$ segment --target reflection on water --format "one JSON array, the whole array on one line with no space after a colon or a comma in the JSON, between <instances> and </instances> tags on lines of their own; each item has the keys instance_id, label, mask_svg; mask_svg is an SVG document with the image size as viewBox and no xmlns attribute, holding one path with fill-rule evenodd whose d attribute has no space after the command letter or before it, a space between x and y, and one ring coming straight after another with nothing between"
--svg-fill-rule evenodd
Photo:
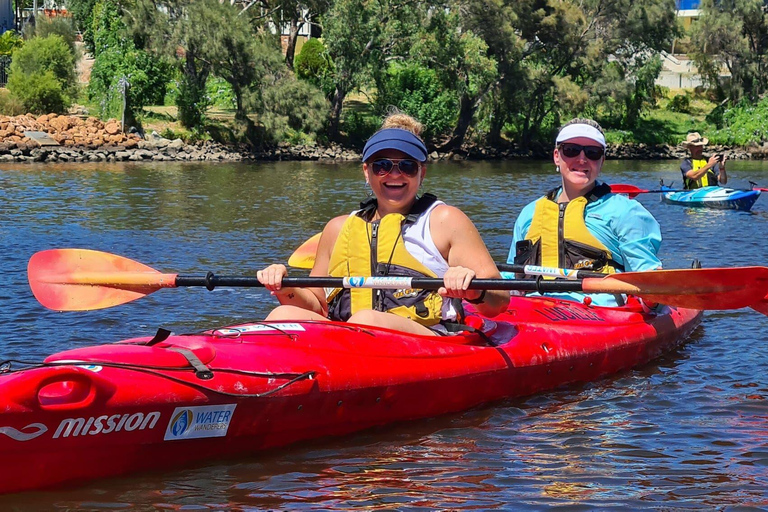
<instances>
[{"instance_id":1,"label":"reflection on water","mask_svg":"<svg viewBox=\"0 0 768 512\"><path fill-rule=\"evenodd\" d=\"M535 510L555 506L576 510L721 509L731 506L768 507L768 351L768 319L750 310L708 313L686 347L642 368L607 379L447 417L384 428L341 439L316 442L258 456L175 471L105 480L80 487L0 497L2 510L169 510L508 509ZM297 162L253 164L96 164L21 166L0 169L0 233L6 249L0 255L7 282L0 289L3 358L39 359L54 351L153 333L159 325L180 332L263 318L275 302L258 289L187 289L165 290L115 309L78 313L57 313L44 310L33 299L26 283L26 262L35 251L56 247L86 247L124 255L166 272L249 275L268 263L282 261L331 217L351 211L365 195L358 165ZM507 256L515 215L526 204L557 184L558 177L549 161L443 163L430 166L425 189L466 211L478 226L491 252L499 262ZM707 266L767 265L768 199L760 198L751 213L693 209L661 203L657 194L637 197L663 224L662 258L666 268L685 268L697 257ZM661 177L667 182L678 180L677 162L608 162L603 170L606 181L654 189ZM729 184L768 183L768 162L732 162Z\"/></svg>"}]
</instances>

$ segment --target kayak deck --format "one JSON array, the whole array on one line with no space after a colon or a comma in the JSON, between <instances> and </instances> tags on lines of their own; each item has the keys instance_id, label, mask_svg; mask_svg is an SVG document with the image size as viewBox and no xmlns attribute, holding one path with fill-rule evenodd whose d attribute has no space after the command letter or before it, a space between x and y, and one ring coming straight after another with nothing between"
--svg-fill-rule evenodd
<instances>
[{"instance_id":1,"label":"kayak deck","mask_svg":"<svg viewBox=\"0 0 768 512\"><path fill-rule=\"evenodd\" d=\"M575 382L589 381L644 363L679 345L701 320L699 311L662 307L659 313L643 313L640 308L600 308L545 298L512 298L507 312L492 320L471 317L481 332L444 337L414 336L379 328L327 322L261 322L186 335L127 340L121 343L70 350L48 357L43 366L0 375L0 404L5 412L0 420L0 451L6 462L0 472L0 492L12 492L150 469L182 466L194 462L256 452L314 438L342 435L380 425L461 411L488 402L535 393Z\"/></svg>"},{"instance_id":2,"label":"kayak deck","mask_svg":"<svg viewBox=\"0 0 768 512\"><path fill-rule=\"evenodd\" d=\"M662 201L668 204L680 205L692 207L704 207L718 209L730 209L744 211L749 211L759 197L761 192L758 190L739 190L716 186L711 186L689 191L673 192L666 192L661 194Z\"/></svg>"}]
</instances>

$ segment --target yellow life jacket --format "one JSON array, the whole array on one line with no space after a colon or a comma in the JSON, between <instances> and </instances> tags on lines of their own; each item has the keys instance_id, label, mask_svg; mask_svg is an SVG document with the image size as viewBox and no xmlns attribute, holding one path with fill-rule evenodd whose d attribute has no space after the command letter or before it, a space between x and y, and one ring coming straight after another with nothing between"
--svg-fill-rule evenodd
<instances>
[{"instance_id":1,"label":"yellow life jacket","mask_svg":"<svg viewBox=\"0 0 768 512\"><path fill-rule=\"evenodd\" d=\"M438 277L435 273L420 262L407 251L402 235L406 226L415 222L437 200L432 194L424 194L415 204L407 216L400 214L388 214L378 221L370 222L376 210L375 199L361 205L362 209L345 221L333 248L329 263L329 275L335 277L360 276L387 276ZM429 326L440 323L442 314L442 298L436 291L408 289L386 290L356 289L333 289L328 292L329 319L346 321L355 312L367 309L388 312L411 319L422 325Z\"/></svg>"},{"instance_id":2,"label":"yellow life jacket","mask_svg":"<svg viewBox=\"0 0 768 512\"><path fill-rule=\"evenodd\" d=\"M684 188L688 190L701 188L709 186L714 186L718 185L718 179L717 175L714 171L714 168L711 168L702 176L696 180L693 180L689 178L683 173ZM704 159L691 159L692 166L692 170L696 171L701 169L709 162Z\"/></svg>"},{"instance_id":3,"label":"yellow life jacket","mask_svg":"<svg viewBox=\"0 0 768 512\"><path fill-rule=\"evenodd\" d=\"M588 270L605 273L614 273L618 270L623 271L625 267L613 259L611 251L590 232L585 223L585 209L586 205L609 193L611 188L605 183L597 186L586 196L576 198L567 203L556 203L556 196L559 188L553 189L544 197L536 201L531 225L526 235L526 239L517 243L515 263L551 267Z\"/></svg>"}]
</instances>

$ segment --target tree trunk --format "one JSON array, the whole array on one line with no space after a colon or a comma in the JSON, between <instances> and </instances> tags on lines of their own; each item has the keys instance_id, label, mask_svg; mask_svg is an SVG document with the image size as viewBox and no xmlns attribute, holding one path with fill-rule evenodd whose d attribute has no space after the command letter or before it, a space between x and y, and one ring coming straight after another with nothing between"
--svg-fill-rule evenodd
<instances>
[{"instance_id":1,"label":"tree trunk","mask_svg":"<svg viewBox=\"0 0 768 512\"><path fill-rule=\"evenodd\" d=\"M286 49L285 62L287 67L292 70L294 66L295 49L300 26L301 26L298 22L298 12L294 12L290 21L290 30Z\"/></svg>"},{"instance_id":2,"label":"tree trunk","mask_svg":"<svg viewBox=\"0 0 768 512\"><path fill-rule=\"evenodd\" d=\"M474 115L476 108L476 100L465 93L461 97L459 114L455 128L450 139L438 149L441 151L448 151L459 147L463 144L465 137Z\"/></svg>"},{"instance_id":3,"label":"tree trunk","mask_svg":"<svg viewBox=\"0 0 768 512\"><path fill-rule=\"evenodd\" d=\"M331 112L328 133L330 140L337 140L339 136L340 122L341 113L346 92L341 86L337 84L332 102Z\"/></svg>"}]
</instances>

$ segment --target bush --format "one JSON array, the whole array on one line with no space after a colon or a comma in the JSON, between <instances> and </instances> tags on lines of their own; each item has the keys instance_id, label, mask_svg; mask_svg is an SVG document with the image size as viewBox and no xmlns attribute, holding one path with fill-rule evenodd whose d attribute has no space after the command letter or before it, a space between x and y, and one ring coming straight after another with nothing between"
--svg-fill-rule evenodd
<instances>
[{"instance_id":1,"label":"bush","mask_svg":"<svg viewBox=\"0 0 768 512\"><path fill-rule=\"evenodd\" d=\"M304 43L299 53L295 58L294 63L294 68L298 78L308 81L319 87L321 84L321 77L332 69L332 62L327 50L321 41L317 38L313 38Z\"/></svg>"},{"instance_id":2,"label":"bush","mask_svg":"<svg viewBox=\"0 0 768 512\"><path fill-rule=\"evenodd\" d=\"M346 133L350 143L354 145L362 146L364 142L380 128L382 121L380 116L370 112L358 110L351 108L345 108L342 112L342 123L341 121L342 130Z\"/></svg>"},{"instance_id":3,"label":"bush","mask_svg":"<svg viewBox=\"0 0 768 512\"><path fill-rule=\"evenodd\" d=\"M93 31L95 50L95 58L88 89L89 99L99 105L101 116L120 118L123 113L122 108L123 101L120 80L124 80L128 84L126 98L126 123L133 123L136 112L146 105L164 105L166 88L171 76L171 66L167 61L151 56L145 51L136 48L132 39L128 37L126 27L121 18L118 6L111 0L99 0L93 8Z\"/></svg>"},{"instance_id":4,"label":"bush","mask_svg":"<svg viewBox=\"0 0 768 512\"><path fill-rule=\"evenodd\" d=\"M33 37L40 37L44 38L53 35L59 35L67 44L73 54L77 57L77 49L75 43L77 34L71 18L57 16L57 17L50 18L41 16L36 19L35 25L26 25L23 35L25 39L30 39Z\"/></svg>"},{"instance_id":5,"label":"bush","mask_svg":"<svg viewBox=\"0 0 768 512\"><path fill-rule=\"evenodd\" d=\"M672 98L669 102L667 106L667 110L674 112L687 113L691 113L691 102L689 94L678 94Z\"/></svg>"},{"instance_id":6,"label":"bush","mask_svg":"<svg viewBox=\"0 0 768 512\"><path fill-rule=\"evenodd\" d=\"M324 128L329 110L328 102L317 88L310 84L297 80L292 74L283 78L263 91L262 98L264 109L260 116L261 123L266 130L268 138L274 141L282 140L287 137L297 139L297 133L316 134Z\"/></svg>"},{"instance_id":7,"label":"bush","mask_svg":"<svg viewBox=\"0 0 768 512\"><path fill-rule=\"evenodd\" d=\"M17 73L12 75L8 83L8 88L21 103L26 111L37 114L41 114L53 112L60 113L65 112L71 102L63 90L61 84L50 70L30 74L23 76Z\"/></svg>"},{"instance_id":8,"label":"bush","mask_svg":"<svg viewBox=\"0 0 768 512\"><path fill-rule=\"evenodd\" d=\"M23 46L23 39L17 34L13 30L9 30L0 35L0 55L12 55L15 50Z\"/></svg>"},{"instance_id":9,"label":"bush","mask_svg":"<svg viewBox=\"0 0 768 512\"><path fill-rule=\"evenodd\" d=\"M377 98L375 103L377 110L381 113L388 111L391 106L395 106L401 111L417 118L424 124L423 138L430 139L446 133L453 127L459 107L457 97L453 91L443 91L435 71L415 63L406 64L396 63L390 66L379 85Z\"/></svg>"},{"instance_id":10,"label":"bush","mask_svg":"<svg viewBox=\"0 0 768 512\"><path fill-rule=\"evenodd\" d=\"M15 116L23 114L27 112L20 99L13 95L6 89L0 89L0 114L10 116Z\"/></svg>"},{"instance_id":11,"label":"bush","mask_svg":"<svg viewBox=\"0 0 768 512\"><path fill-rule=\"evenodd\" d=\"M755 104L749 103L748 100L743 100L739 103L729 108L724 108L711 117L720 117L722 129L710 133L709 137L713 143L744 146L753 143L761 143L768 140L768 96Z\"/></svg>"},{"instance_id":12,"label":"bush","mask_svg":"<svg viewBox=\"0 0 768 512\"><path fill-rule=\"evenodd\" d=\"M23 47L15 50L11 64L9 81L7 87L31 113L64 112L71 103L77 89L75 70L75 58L63 38L57 34L43 38L35 37L28 41Z\"/></svg>"}]
</instances>

